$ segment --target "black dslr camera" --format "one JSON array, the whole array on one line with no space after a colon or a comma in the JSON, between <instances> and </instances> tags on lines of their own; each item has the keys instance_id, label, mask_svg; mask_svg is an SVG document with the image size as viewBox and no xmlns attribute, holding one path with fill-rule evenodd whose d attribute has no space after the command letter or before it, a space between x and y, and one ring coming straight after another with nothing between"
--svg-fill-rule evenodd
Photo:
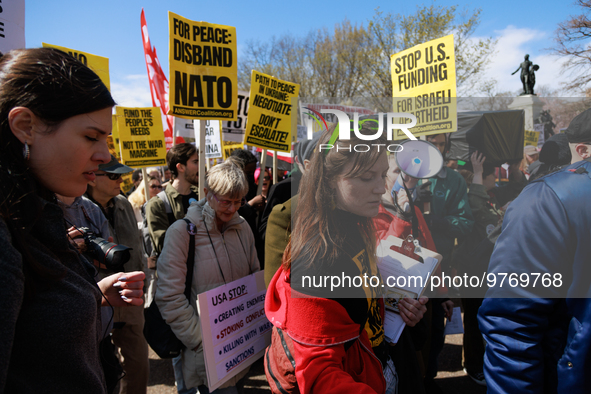
<instances>
[{"instance_id":1,"label":"black dslr camera","mask_svg":"<svg viewBox=\"0 0 591 394\"><path fill-rule=\"evenodd\" d=\"M82 234L87 249L86 253L90 256L106 266L110 271L117 272L123 271L123 265L129 261L131 248L123 245L119 245L108 241L98 236L86 227L78 228L78 229Z\"/></svg>"}]
</instances>

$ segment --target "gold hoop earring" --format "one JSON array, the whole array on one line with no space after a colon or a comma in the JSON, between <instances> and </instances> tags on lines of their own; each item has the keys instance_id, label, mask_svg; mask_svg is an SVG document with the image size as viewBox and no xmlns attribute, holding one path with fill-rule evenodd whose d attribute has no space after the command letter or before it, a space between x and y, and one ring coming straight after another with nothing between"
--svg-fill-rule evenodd
<instances>
[{"instance_id":1,"label":"gold hoop earring","mask_svg":"<svg viewBox=\"0 0 591 394\"><path fill-rule=\"evenodd\" d=\"M29 160L30 156L30 149L27 142L25 141L23 149L23 156L25 160Z\"/></svg>"}]
</instances>

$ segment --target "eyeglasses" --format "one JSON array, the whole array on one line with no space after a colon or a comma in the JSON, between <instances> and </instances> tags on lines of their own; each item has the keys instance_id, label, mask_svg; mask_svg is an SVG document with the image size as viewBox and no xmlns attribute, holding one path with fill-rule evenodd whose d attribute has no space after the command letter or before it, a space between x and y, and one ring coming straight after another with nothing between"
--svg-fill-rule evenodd
<instances>
[{"instance_id":1,"label":"eyeglasses","mask_svg":"<svg viewBox=\"0 0 591 394\"><path fill-rule=\"evenodd\" d=\"M114 181L120 179L122 176L122 174L109 173L99 174L95 173L96 176L107 176L109 179Z\"/></svg>"},{"instance_id":2,"label":"eyeglasses","mask_svg":"<svg viewBox=\"0 0 591 394\"><path fill-rule=\"evenodd\" d=\"M150 185L149 187L152 189L162 189L162 186L160 185Z\"/></svg>"},{"instance_id":3,"label":"eyeglasses","mask_svg":"<svg viewBox=\"0 0 591 394\"><path fill-rule=\"evenodd\" d=\"M213 196L215 199L219 204L221 208L229 208L232 204L236 207L239 208L245 205L247 199L243 198L239 201L221 200L217 199L216 195L214 193Z\"/></svg>"}]
</instances>

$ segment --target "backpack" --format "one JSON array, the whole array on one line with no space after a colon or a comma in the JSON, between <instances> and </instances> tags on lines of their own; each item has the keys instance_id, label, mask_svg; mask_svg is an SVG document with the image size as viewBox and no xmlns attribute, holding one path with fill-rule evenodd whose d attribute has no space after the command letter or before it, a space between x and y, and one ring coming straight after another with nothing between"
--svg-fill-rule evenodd
<instances>
[{"instance_id":1,"label":"backpack","mask_svg":"<svg viewBox=\"0 0 591 394\"><path fill-rule=\"evenodd\" d=\"M182 343L176 336L169 325L165 321L160 312L156 302L154 300L148 308L144 309L144 315L145 319L143 332L146 340L150 346L161 359L177 357L185 346ZM187 264L187 272L185 280L185 295L188 301L190 298L193 272L195 260L195 240L197 233L196 227L189 219L183 219L187 224L187 231L189 235L189 247L186 264Z\"/></svg>"},{"instance_id":2,"label":"backpack","mask_svg":"<svg viewBox=\"0 0 591 394\"><path fill-rule=\"evenodd\" d=\"M145 210L148 202L145 202L141 209L141 212L143 220L142 229L142 235L144 247L147 256L151 257L155 257L154 246L149 230L147 220L147 216ZM163 202L168 219L170 225L176 221L176 219L172 210L168 197L164 191L160 191L157 195ZM156 269L156 266L149 266L150 269Z\"/></svg>"},{"instance_id":3,"label":"backpack","mask_svg":"<svg viewBox=\"0 0 591 394\"><path fill-rule=\"evenodd\" d=\"M299 388L295 373L296 363L294 356L294 350L293 341L290 336L284 333L283 330L274 326L272 330L272 337L271 344L265 349L264 364L264 370L272 393L277 394L300 394ZM357 338L344 343L346 351L358 340ZM364 330L365 324L360 326L360 334Z\"/></svg>"},{"instance_id":4,"label":"backpack","mask_svg":"<svg viewBox=\"0 0 591 394\"><path fill-rule=\"evenodd\" d=\"M281 329L273 326L272 333L272 339L271 344L266 348L264 359L264 367L266 376L272 393L287 394L299 394L300 392L295 373L296 362L293 356L294 352L293 342L291 338L283 333Z\"/></svg>"}]
</instances>

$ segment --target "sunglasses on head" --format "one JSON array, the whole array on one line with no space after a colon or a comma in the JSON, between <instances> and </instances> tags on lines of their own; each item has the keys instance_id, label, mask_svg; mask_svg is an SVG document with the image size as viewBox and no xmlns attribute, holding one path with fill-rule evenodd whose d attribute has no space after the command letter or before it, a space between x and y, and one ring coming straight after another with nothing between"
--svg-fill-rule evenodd
<instances>
[{"instance_id":1,"label":"sunglasses on head","mask_svg":"<svg viewBox=\"0 0 591 394\"><path fill-rule=\"evenodd\" d=\"M99 174L95 173L96 176L107 176L109 179L114 181L120 179L122 175L122 174L109 173Z\"/></svg>"}]
</instances>

